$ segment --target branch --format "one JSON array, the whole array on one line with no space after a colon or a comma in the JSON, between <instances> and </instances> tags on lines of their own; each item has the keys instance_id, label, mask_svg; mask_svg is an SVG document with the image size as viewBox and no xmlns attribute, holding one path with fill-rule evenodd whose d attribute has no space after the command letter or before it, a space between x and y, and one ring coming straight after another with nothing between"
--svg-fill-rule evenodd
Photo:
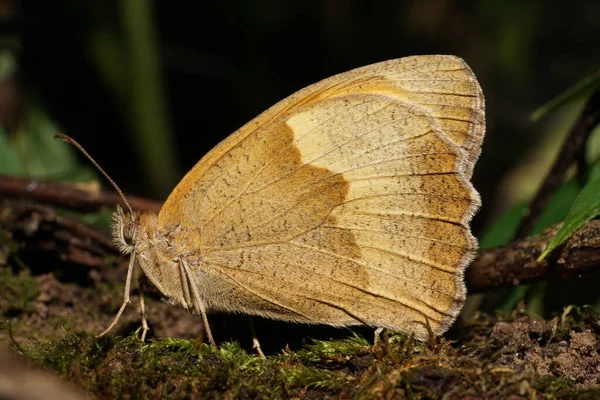
<instances>
[{"instance_id":1,"label":"branch","mask_svg":"<svg viewBox=\"0 0 600 400\"><path fill-rule=\"evenodd\" d=\"M557 224L547 229L541 234L516 240L507 245L489 249L483 250L466 271L466 281L469 293L485 292L496 289L528 283L557 279L564 279L574 277L581 277L590 273L600 273L600 220L591 220L564 244L541 262L537 262L537 258L558 230L562 224Z\"/></svg>"},{"instance_id":2,"label":"branch","mask_svg":"<svg viewBox=\"0 0 600 400\"><path fill-rule=\"evenodd\" d=\"M95 211L103 207L113 207L122 202L120 196L114 191L107 191L87 189L70 184L13 177L4 175L0 175L0 198L27 198L36 202L71 208L83 211ZM127 198L134 210L159 212L162 205L162 203L153 200L127 195Z\"/></svg>"}]
</instances>

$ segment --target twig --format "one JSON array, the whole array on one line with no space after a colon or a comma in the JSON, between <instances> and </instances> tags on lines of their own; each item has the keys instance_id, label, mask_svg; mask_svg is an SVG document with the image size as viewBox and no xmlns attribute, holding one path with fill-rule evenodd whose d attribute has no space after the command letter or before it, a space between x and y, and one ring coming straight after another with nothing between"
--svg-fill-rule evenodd
<instances>
[{"instance_id":1,"label":"twig","mask_svg":"<svg viewBox=\"0 0 600 400\"><path fill-rule=\"evenodd\" d=\"M519 226L515 234L515 238L523 238L529 234L539 217L542 211L547 205L555 191L564 179L565 173L570 166L580 158L579 154L581 153L588 138L592 130L600 121L600 87L591 95L565 141L551 169L537 193Z\"/></svg>"},{"instance_id":2,"label":"twig","mask_svg":"<svg viewBox=\"0 0 600 400\"><path fill-rule=\"evenodd\" d=\"M40 203L62 206L84 211L95 211L102 207L112 207L121 203L121 199L115 191L103 191L85 190L74 185L70 184L13 177L4 175L0 175L0 197L23 198L27 198ZM162 204L156 201L129 195L127 197L133 209L140 211L148 211L159 212Z\"/></svg>"},{"instance_id":3,"label":"twig","mask_svg":"<svg viewBox=\"0 0 600 400\"><path fill-rule=\"evenodd\" d=\"M507 245L482 251L466 272L466 281L469 293L485 292L505 287L515 286L520 284L575 277L581 277L588 274L600 272L600 220L592 220L574 235L560 248L555 251L547 258L541 262L536 262L537 258L560 227L560 223L545 230L542 234L517 240Z\"/></svg>"}]
</instances>

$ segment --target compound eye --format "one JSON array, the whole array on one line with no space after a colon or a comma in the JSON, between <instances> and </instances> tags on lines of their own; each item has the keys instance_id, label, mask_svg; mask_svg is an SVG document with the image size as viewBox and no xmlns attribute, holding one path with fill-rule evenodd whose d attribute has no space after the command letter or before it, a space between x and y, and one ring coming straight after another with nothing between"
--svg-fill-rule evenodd
<instances>
[{"instance_id":1,"label":"compound eye","mask_svg":"<svg viewBox=\"0 0 600 400\"><path fill-rule=\"evenodd\" d=\"M113 236L113 241L116 246L122 253L127 254L131 253L135 246L136 226L137 216L125 215L119 206L113 216L113 222L112 226Z\"/></svg>"},{"instance_id":2,"label":"compound eye","mask_svg":"<svg viewBox=\"0 0 600 400\"><path fill-rule=\"evenodd\" d=\"M123 231L123 239L127 245L133 245L134 243L134 239L135 229L134 225L132 221L128 221L124 224Z\"/></svg>"}]
</instances>

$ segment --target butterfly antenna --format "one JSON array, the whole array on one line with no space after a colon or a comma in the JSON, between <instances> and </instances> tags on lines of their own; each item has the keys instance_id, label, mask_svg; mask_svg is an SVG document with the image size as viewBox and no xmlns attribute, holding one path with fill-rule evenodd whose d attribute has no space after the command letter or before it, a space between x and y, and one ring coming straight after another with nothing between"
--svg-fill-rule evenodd
<instances>
[{"instance_id":1,"label":"butterfly antenna","mask_svg":"<svg viewBox=\"0 0 600 400\"><path fill-rule=\"evenodd\" d=\"M133 211L122 190L118 186L109 176L99 165L87 152L80 144L68 135L58 133L53 136L56 139L60 139L73 145L87 157L91 162L104 176L112 185L121 197L129 210L133 215Z\"/></svg>"}]
</instances>

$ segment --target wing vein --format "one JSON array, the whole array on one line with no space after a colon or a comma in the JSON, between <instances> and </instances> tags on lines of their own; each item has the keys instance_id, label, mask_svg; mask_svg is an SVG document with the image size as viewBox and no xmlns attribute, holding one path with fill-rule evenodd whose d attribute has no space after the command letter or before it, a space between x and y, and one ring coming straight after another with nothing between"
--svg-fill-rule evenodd
<instances>
[{"instance_id":1,"label":"wing vein","mask_svg":"<svg viewBox=\"0 0 600 400\"><path fill-rule=\"evenodd\" d=\"M418 263L422 263L442 272L451 274L455 274L457 272L454 270L448 270L446 266L441 265L428 260L421 259L414 257L402 252L399 252L388 249L365 245L361 245L361 248L371 248L371 249L388 253L397 255Z\"/></svg>"},{"instance_id":2,"label":"wing vein","mask_svg":"<svg viewBox=\"0 0 600 400\"><path fill-rule=\"evenodd\" d=\"M327 275L322 273L317 270L313 270L312 272L337 283L343 285L374 297L382 298L402 305L414 311L423 315L427 315L417 307L409 304L398 299L396 299L377 293L372 292L364 288L362 288L349 282L342 281L334 277L336 276ZM445 312L442 312L419 298L416 297L411 300L413 300L425 307L441 315L450 315ZM286 262L285 265L296 268L304 269L304 265ZM243 271L258 274L259 273L247 269ZM229 269L234 269L230 267L221 265L219 266ZM442 322L434 318L430 318L437 322ZM300 291L298 295L305 297ZM262 298L264 296L256 295ZM273 303L278 305L277 303Z\"/></svg>"},{"instance_id":3,"label":"wing vein","mask_svg":"<svg viewBox=\"0 0 600 400\"><path fill-rule=\"evenodd\" d=\"M357 215L372 215L385 217L391 215L404 215L420 219L432 220L437 221L443 222L460 227L467 228L469 227L463 223L437 217L432 217L421 214L396 213L384 212L359 211L358 211L352 211L352 214Z\"/></svg>"},{"instance_id":4,"label":"wing vein","mask_svg":"<svg viewBox=\"0 0 600 400\"><path fill-rule=\"evenodd\" d=\"M235 279L230 276L225 274L226 277L245 290L262 299L270 303L282 308L303 318L310 321L310 318L303 314L297 311L278 302L264 296L251 289L247 286ZM234 269L227 265L211 262L211 265L226 269ZM254 271L249 270L245 270L245 272L252 273L260 275L260 274Z\"/></svg>"},{"instance_id":5,"label":"wing vein","mask_svg":"<svg viewBox=\"0 0 600 400\"><path fill-rule=\"evenodd\" d=\"M372 268L378 271L385 273L390 276L407 281L408 282L433 291L449 297L453 297L453 295L441 290L432 288L429 286L419 282L406 275L402 274L393 274L385 270L376 267L376 266L368 264L359 260L337 254L320 248L299 243L295 242L290 242L290 244L305 248L311 249L322 253L328 255L338 258L354 262L366 268Z\"/></svg>"},{"instance_id":6,"label":"wing vein","mask_svg":"<svg viewBox=\"0 0 600 400\"><path fill-rule=\"evenodd\" d=\"M453 247L461 249L470 249L470 248L460 245L449 243L439 240L422 236L410 234L402 233L403 232L394 233L383 230L372 229L366 228L359 228L355 227L345 226L325 225L325 224L321 226L322 228L337 229L347 230L368 232L390 234L395 234L403 236L401 237L406 237L420 239Z\"/></svg>"}]
</instances>

